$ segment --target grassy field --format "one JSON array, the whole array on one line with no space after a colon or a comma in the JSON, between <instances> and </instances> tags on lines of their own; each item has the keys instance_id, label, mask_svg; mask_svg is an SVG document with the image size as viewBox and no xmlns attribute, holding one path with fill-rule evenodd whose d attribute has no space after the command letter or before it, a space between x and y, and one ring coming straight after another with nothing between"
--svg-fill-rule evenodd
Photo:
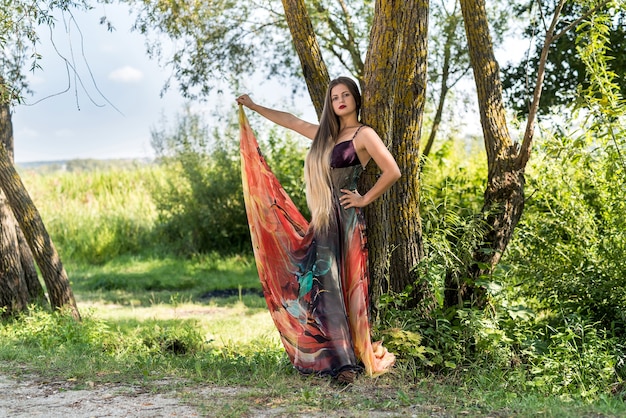
<instances>
[{"instance_id":1,"label":"grassy field","mask_svg":"<svg viewBox=\"0 0 626 418\"><path fill-rule=\"evenodd\" d=\"M152 166L135 169L92 174L87 181L71 173L45 174L25 173L24 179L62 255L83 319L80 323L63 313L34 308L26 315L0 324L0 369L8 375L36 375L45 380L71 381L77 389L105 385L138 385L155 393L174 387L181 398L213 417L278 416L386 416L579 417L626 416L626 406L620 397L601 392L592 397L575 394L555 396L545 387L532 391L519 386L521 370L482 363L461 365L451 372L433 374L409 359L400 358L393 372L375 379L362 377L346 388L327 379L301 376L293 370L283 349L263 299L252 256L207 254L190 257L173 256L153 242L151 232L158 217L148 190L162 180L162 174Z\"/></svg>"},{"instance_id":2,"label":"grassy field","mask_svg":"<svg viewBox=\"0 0 626 418\"><path fill-rule=\"evenodd\" d=\"M556 397L538 393L522 393L510 385L506 371L468 366L446 375L426 375L401 359L393 373L374 379L363 377L347 389L327 379L300 376L292 368L283 350L263 299L258 293L259 286L253 262L249 258L233 256L229 258L155 259L123 257L97 266L67 264L83 319L79 324L61 313L52 314L43 310L34 310L23 318L5 323L0 332L0 366L5 373L34 373L45 378L68 380L84 384L77 387L110 384L140 384L153 391L163 390L160 382L167 379L188 402L201 408L209 416L245 417L261 410L280 410L280 416L319 414L330 416L365 416L385 413L389 416L623 416L626 412L623 400L603 394L594 402L586 402L574 397ZM221 395L219 400L201 395L200 388L237 388Z\"/></svg>"}]
</instances>

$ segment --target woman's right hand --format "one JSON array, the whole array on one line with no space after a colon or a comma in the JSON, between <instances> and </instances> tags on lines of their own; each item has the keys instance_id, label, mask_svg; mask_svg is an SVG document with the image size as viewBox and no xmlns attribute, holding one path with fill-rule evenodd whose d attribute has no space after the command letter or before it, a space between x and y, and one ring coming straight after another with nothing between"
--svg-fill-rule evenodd
<instances>
[{"instance_id":1,"label":"woman's right hand","mask_svg":"<svg viewBox=\"0 0 626 418\"><path fill-rule=\"evenodd\" d=\"M244 94L239 96L236 100L239 105L242 105L247 107L251 109L255 104L248 94Z\"/></svg>"}]
</instances>

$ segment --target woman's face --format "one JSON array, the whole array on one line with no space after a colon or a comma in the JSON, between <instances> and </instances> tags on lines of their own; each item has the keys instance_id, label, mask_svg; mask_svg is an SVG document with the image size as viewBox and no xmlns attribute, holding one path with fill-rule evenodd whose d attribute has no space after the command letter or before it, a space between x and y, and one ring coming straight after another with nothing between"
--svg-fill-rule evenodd
<instances>
[{"instance_id":1,"label":"woman's face","mask_svg":"<svg viewBox=\"0 0 626 418\"><path fill-rule=\"evenodd\" d=\"M344 116L356 111L356 102L354 97L346 85L342 84L338 84L331 89L331 100L334 112L338 116Z\"/></svg>"}]
</instances>

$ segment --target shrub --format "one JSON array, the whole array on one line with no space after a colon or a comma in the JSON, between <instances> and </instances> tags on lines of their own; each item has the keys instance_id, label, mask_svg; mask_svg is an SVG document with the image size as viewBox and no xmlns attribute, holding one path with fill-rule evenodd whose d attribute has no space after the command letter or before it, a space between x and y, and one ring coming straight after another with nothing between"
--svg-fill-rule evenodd
<instances>
[{"instance_id":1,"label":"shrub","mask_svg":"<svg viewBox=\"0 0 626 418\"><path fill-rule=\"evenodd\" d=\"M525 211L501 266L507 273L515 291L529 298L537 298L541 307L566 314L579 313L608 329L612 329L622 335L626 329L626 241L626 202L623 197L626 184L626 172L620 167L621 162L610 155L610 149L588 142L582 138L572 139L558 134L544 141L527 175L528 195Z\"/></svg>"},{"instance_id":2,"label":"shrub","mask_svg":"<svg viewBox=\"0 0 626 418\"><path fill-rule=\"evenodd\" d=\"M251 250L249 232L243 197L237 127L229 124L223 131L214 131L210 136L208 127L202 125L200 117L187 111L178 121L178 126L169 132L153 132L153 145L158 156L159 163L167 173L164 181L154 188L153 195L159 215L158 232L163 241L175 249L178 253L188 255L213 251L228 253ZM298 203L303 201L302 173L303 151L289 136L281 140L273 133L267 145L268 151L266 156L286 190Z\"/></svg>"}]
</instances>

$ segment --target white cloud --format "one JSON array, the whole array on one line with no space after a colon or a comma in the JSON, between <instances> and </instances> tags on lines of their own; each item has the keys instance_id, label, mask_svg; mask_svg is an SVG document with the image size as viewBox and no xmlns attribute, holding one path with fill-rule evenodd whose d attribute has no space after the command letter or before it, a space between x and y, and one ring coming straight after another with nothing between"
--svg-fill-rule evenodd
<instances>
[{"instance_id":1,"label":"white cloud","mask_svg":"<svg viewBox=\"0 0 626 418\"><path fill-rule=\"evenodd\" d=\"M34 129L27 127L25 127L20 129L15 132L15 138L24 139L30 139L37 138L40 136L38 131Z\"/></svg>"},{"instance_id":2,"label":"white cloud","mask_svg":"<svg viewBox=\"0 0 626 418\"><path fill-rule=\"evenodd\" d=\"M139 70L130 66L124 66L113 71L109 74L108 78L114 81L124 83L132 83L140 81L143 77L144 74Z\"/></svg>"}]
</instances>

